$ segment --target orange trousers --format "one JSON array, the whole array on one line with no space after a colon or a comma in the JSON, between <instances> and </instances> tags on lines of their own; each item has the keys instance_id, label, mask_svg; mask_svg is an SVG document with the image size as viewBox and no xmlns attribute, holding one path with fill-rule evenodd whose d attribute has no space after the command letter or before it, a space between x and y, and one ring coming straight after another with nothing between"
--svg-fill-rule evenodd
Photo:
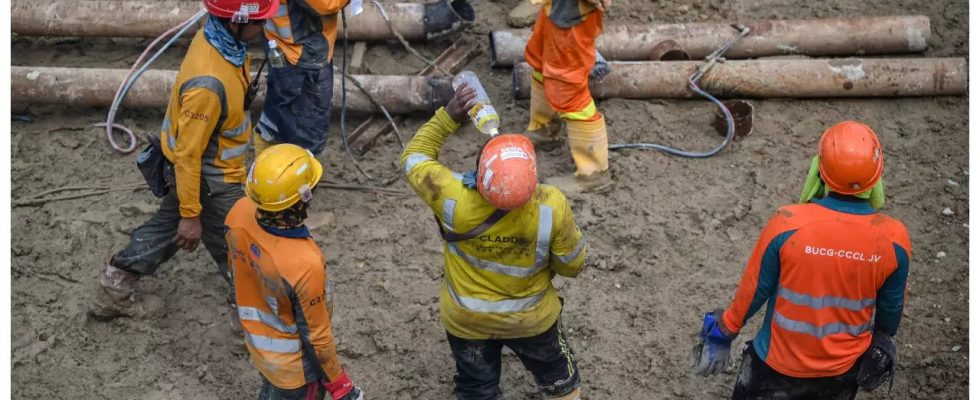
<instances>
[{"instance_id":1,"label":"orange trousers","mask_svg":"<svg viewBox=\"0 0 980 400\"><path fill-rule=\"evenodd\" d=\"M549 19L546 13L547 7L543 7L536 20L532 33L525 50L525 58L534 71L534 78L542 82L549 105L565 119L589 121L601 118L601 114L595 111L595 106L588 85L588 79L595 62L595 40L602 31L603 12L596 9L584 17L582 22L571 28L560 28Z\"/></svg>"}]
</instances>

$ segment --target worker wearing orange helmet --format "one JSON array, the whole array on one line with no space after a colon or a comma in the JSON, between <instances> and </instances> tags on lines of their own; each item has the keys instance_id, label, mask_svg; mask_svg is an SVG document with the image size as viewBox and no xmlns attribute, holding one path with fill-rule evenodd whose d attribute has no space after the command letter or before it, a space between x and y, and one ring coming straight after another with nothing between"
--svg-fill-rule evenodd
<instances>
[{"instance_id":1,"label":"worker wearing orange helmet","mask_svg":"<svg viewBox=\"0 0 980 400\"><path fill-rule=\"evenodd\" d=\"M274 143L292 143L310 150L317 155L325 148L332 110L333 82L333 66L332 61L340 11L348 4L349 0L278 0L281 4L279 11L265 24L265 36L283 52L285 64L281 67L272 66L267 75L267 96L254 133L256 155Z\"/></svg>"},{"instance_id":2,"label":"worker wearing orange helmet","mask_svg":"<svg viewBox=\"0 0 980 400\"><path fill-rule=\"evenodd\" d=\"M573 278L583 269L586 253L584 238L576 225L569 203L556 187L537 184L535 153L530 141L523 135L503 134L490 139L481 151L476 172L459 175L437 161L445 140L458 129L473 104L476 91L464 85L460 87L445 108L440 108L408 144L401 156L401 163L409 183L435 214L440 233L445 242L444 254L445 276L440 297L440 314L456 362L455 393L460 400L498 399L501 394L499 386L502 346L513 350L535 377L535 381L547 398L579 399L579 369L562 327L560 315L562 304L551 281L555 274Z\"/></svg>"},{"instance_id":3,"label":"worker wearing orange helmet","mask_svg":"<svg viewBox=\"0 0 980 400\"><path fill-rule=\"evenodd\" d=\"M323 255L304 223L308 208L323 171L321 165L311 152L295 145L282 144L271 146L259 155L249 172L246 184L247 198L240 199L228 214L226 238L230 248L230 261L237 304L237 312L252 361L262 374L263 384L259 398L264 400L297 399L323 399L327 393L332 400L349 400L364 399L361 390L353 385L338 359L330 319L333 311L332 290Z\"/></svg>"},{"instance_id":4,"label":"worker wearing orange helmet","mask_svg":"<svg viewBox=\"0 0 980 400\"><path fill-rule=\"evenodd\" d=\"M911 251L908 233L902 223L877 211L884 203L882 178L883 154L878 138L868 125L846 120L831 127L823 134L799 204L780 208L767 224L753 251L733 301L727 310L705 313L699 343L695 347L693 363L696 373L706 376L720 372L726 365L732 341L752 315L766 304L766 315L761 329L745 350L733 395L733 399L789 398L853 399L859 387L871 391L894 374L897 350L892 339L897 333L904 306Z\"/></svg>"},{"instance_id":5,"label":"worker wearing orange helmet","mask_svg":"<svg viewBox=\"0 0 980 400\"><path fill-rule=\"evenodd\" d=\"M603 114L598 112L588 86L590 75L599 57L594 42L601 32L604 12L611 4L611 0L530 0L534 3L544 3L535 23L532 34L525 49L525 58L533 69L531 82L530 117L527 133L538 146L557 142L561 124L556 117L565 122L570 150L577 169L572 176L556 177L545 181L557 185L566 191L575 192L600 190L609 187L612 183L608 168L608 138Z\"/></svg>"},{"instance_id":6,"label":"worker wearing orange helmet","mask_svg":"<svg viewBox=\"0 0 980 400\"><path fill-rule=\"evenodd\" d=\"M160 179L148 179L155 195L164 197L155 215L132 233L128 246L112 257L100 276L99 287L91 312L98 318L110 318L119 316L158 317L163 313L163 301L155 296L136 297L135 284L143 276L152 274L180 249L193 252L202 241L216 263L221 276L228 280L227 247L223 237L225 216L235 201L243 196L241 186L245 178L244 161L249 142L250 120L248 110L253 84L249 79L249 59L246 52L247 42L259 36L266 19L276 14L279 5L277 0L203 0L209 15L204 27L193 38L176 78L159 136L137 159L145 173Z\"/></svg>"}]
</instances>

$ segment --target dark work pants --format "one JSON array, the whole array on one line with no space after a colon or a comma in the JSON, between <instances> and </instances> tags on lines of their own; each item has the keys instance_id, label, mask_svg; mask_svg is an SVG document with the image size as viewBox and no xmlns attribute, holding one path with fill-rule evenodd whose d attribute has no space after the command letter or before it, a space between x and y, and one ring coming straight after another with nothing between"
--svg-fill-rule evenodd
<instances>
[{"instance_id":1,"label":"dark work pants","mask_svg":"<svg viewBox=\"0 0 980 400\"><path fill-rule=\"evenodd\" d=\"M567 341L559 318L557 322L546 331L533 337L510 339L475 340L459 338L447 333L448 340L457 366L457 374L454 378L456 397L461 400L495 400L501 397L499 382L501 374L501 352L504 345L514 351L523 364L533 375L538 386L545 395L553 397L561 396L571 392L579 386L580 378L573 352Z\"/></svg>"},{"instance_id":2,"label":"dark work pants","mask_svg":"<svg viewBox=\"0 0 980 400\"><path fill-rule=\"evenodd\" d=\"M320 69L301 68L288 64L280 68L269 68L267 76L267 93L261 116L257 126L262 137L268 141L294 144L309 150L315 154L322 152L326 144L332 110L333 84L333 67L331 63Z\"/></svg>"},{"instance_id":3,"label":"dark work pants","mask_svg":"<svg viewBox=\"0 0 980 400\"><path fill-rule=\"evenodd\" d=\"M163 263L171 259L179 249L174 241L181 218L179 211L179 202L176 192L175 186L171 184L168 191L156 213L145 223L132 232L128 246L113 256L112 265L127 271L147 275L155 273ZM230 209L244 194L241 183L223 183L220 177L202 177L200 201L202 206L200 217L202 225L202 242L216 263L220 274L226 280L230 279L227 256L227 244L224 236L225 219ZM168 176L168 183L172 183L174 177Z\"/></svg>"},{"instance_id":4,"label":"dark work pants","mask_svg":"<svg viewBox=\"0 0 980 400\"><path fill-rule=\"evenodd\" d=\"M855 398L858 387L856 382L858 363L848 371L838 376L821 378L797 378L784 375L774 370L759 358L751 341L743 353L743 357L740 369L732 397L733 400L751 399L755 400L782 399L807 400L850 400Z\"/></svg>"}]
</instances>

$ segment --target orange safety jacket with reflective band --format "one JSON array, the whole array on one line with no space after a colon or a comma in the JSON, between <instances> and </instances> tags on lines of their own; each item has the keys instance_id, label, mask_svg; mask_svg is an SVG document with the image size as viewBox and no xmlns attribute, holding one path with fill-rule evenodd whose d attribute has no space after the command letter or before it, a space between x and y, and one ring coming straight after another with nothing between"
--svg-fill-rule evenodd
<instances>
[{"instance_id":1,"label":"orange safety jacket with reflective band","mask_svg":"<svg viewBox=\"0 0 980 400\"><path fill-rule=\"evenodd\" d=\"M244 161L250 135L250 115L244 108L244 100L247 89L248 56L242 68L232 65L206 40L202 28L194 37L178 72L161 129L161 147L165 156L175 167L177 196L180 204L180 216L187 218L198 216L201 212L200 195L201 179L206 178L228 183L244 183L245 177Z\"/></svg>"},{"instance_id":2,"label":"orange safety jacket with reflective band","mask_svg":"<svg viewBox=\"0 0 980 400\"><path fill-rule=\"evenodd\" d=\"M761 306L768 303L764 323L754 340L754 347L759 357L775 370L787 376L802 378L829 377L846 373L869 346L873 330L896 335L904 304L911 249L908 233L902 223L872 209L866 200L833 194L810 203L783 207L769 221L754 249L733 301L722 317L725 327L736 334Z\"/></svg>"},{"instance_id":3,"label":"orange safety jacket with reflective band","mask_svg":"<svg viewBox=\"0 0 980 400\"><path fill-rule=\"evenodd\" d=\"M471 239L444 243L445 279L440 297L440 314L443 325L451 335L466 339L509 339L535 336L549 329L559 317L561 303L551 280L556 274L573 278L583 269L587 252L583 235L577 227L568 201L556 187L539 184L532 198L521 207L510 211L480 235ZM483 199L479 192L463 183L463 176L438 162L438 155L447 137L458 129L459 125L451 119L444 109L440 108L407 145L401 157L401 165L411 186L436 215L442 229L462 235L486 221L497 209Z\"/></svg>"},{"instance_id":4,"label":"orange safety jacket with reflective band","mask_svg":"<svg viewBox=\"0 0 980 400\"><path fill-rule=\"evenodd\" d=\"M230 269L232 273L238 314L252 361L266 379L280 389L294 389L310 383L336 380L344 372L337 356L331 327L332 301L331 285L326 272L323 254L305 227L271 232L261 227L256 220L256 207L250 199L242 198L233 206L226 219Z\"/></svg>"},{"instance_id":5,"label":"orange safety jacket with reflective band","mask_svg":"<svg viewBox=\"0 0 980 400\"><path fill-rule=\"evenodd\" d=\"M305 68L317 69L326 67L331 62L338 25L338 14L343 7L347 5L349 0L280 0L280 6L276 15L267 21L265 27L265 34L268 40L276 40L290 64Z\"/></svg>"}]
</instances>

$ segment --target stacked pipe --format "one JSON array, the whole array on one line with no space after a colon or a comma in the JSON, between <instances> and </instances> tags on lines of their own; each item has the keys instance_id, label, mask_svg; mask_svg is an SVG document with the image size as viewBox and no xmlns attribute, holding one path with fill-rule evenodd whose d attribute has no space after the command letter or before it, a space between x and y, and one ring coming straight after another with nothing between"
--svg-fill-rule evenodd
<instances>
[{"instance_id":1,"label":"stacked pipe","mask_svg":"<svg viewBox=\"0 0 980 400\"><path fill-rule=\"evenodd\" d=\"M703 77L699 84L705 90L723 97L781 98L965 95L967 88L966 60L962 58L844 59L800 59L729 61L718 64ZM687 85L688 79L701 62L692 60L703 58L739 33L735 25L714 23L691 23L642 26L608 26L596 42L597 50L611 63L612 73L600 80L589 82L593 95L598 98L694 98ZM922 16L890 16L799 20L765 20L744 23L751 32L725 53L724 57L731 59L787 55L820 56L852 56L917 53L925 51L931 34L929 18ZM513 93L516 98L528 98L530 67L521 61L530 30L503 30L490 32L491 65L495 67L513 66Z\"/></svg>"}]
</instances>

